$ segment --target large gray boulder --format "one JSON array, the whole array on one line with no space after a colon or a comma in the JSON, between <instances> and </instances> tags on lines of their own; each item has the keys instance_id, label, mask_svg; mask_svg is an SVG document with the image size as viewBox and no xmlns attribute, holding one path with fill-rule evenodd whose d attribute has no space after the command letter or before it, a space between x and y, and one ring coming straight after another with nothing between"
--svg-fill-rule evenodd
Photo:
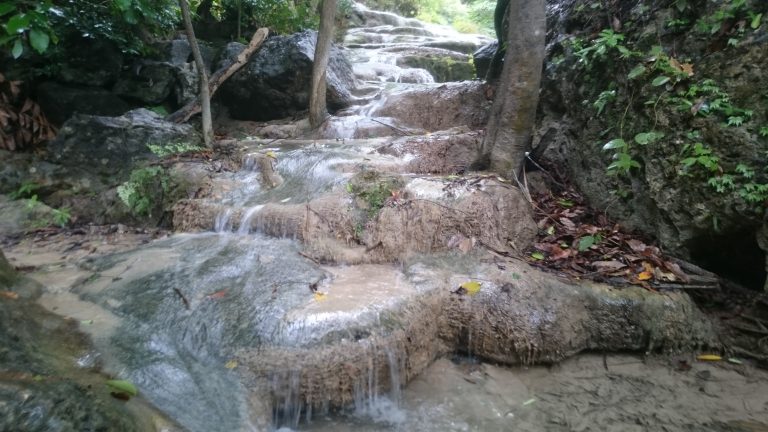
<instances>
[{"instance_id":1,"label":"large gray boulder","mask_svg":"<svg viewBox=\"0 0 768 432\"><path fill-rule=\"evenodd\" d=\"M197 146L201 140L190 125L183 125L167 122L157 114L147 109L137 109L118 117L110 117L77 115L63 125L56 139L48 145L49 159L53 162L77 170L82 170L92 174L103 174L113 178L134 168L138 162L143 162L158 157L149 150L148 145L161 145L173 143L185 143Z\"/></svg>"},{"instance_id":2,"label":"large gray boulder","mask_svg":"<svg viewBox=\"0 0 768 432\"><path fill-rule=\"evenodd\" d=\"M158 62L137 61L128 73L123 73L113 88L113 93L123 97L140 103L154 105L160 104L166 100L170 96L176 85L178 70L184 66L175 66L168 63Z\"/></svg>"},{"instance_id":3,"label":"large gray boulder","mask_svg":"<svg viewBox=\"0 0 768 432\"><path fill-rule=\"evenodd\" d=\"M133 108L130 104L120 97L109 91L99 87L68 84L62 84L55 82L44 82L38 86L36 92L37 100L49 120L58 126L76 114L82 114L108 116L118 116Z\"/></svg>"},{"instance_id":4,"label":"large gray boulder","mask_svg":"<svg viewBox=\"0 0 768 432\"><path fill-rule=\"evenodd\" d=\"M306 31L288 36L278 36L268 39L256 54L252 56L248 63L223 84L216 97L221 103L227 107L232 118L243 120L269 120L283 118L308 109L309 99L309 90L317 32ZM353 99L351 92L355 85L355 81L351 66L339 48L332 47L327 72L327 100L329 109L333 111L349 106ZM226 66L245 46L237 43L230 43L225 49L217 69Z\"/></svg>"}]
</instances>

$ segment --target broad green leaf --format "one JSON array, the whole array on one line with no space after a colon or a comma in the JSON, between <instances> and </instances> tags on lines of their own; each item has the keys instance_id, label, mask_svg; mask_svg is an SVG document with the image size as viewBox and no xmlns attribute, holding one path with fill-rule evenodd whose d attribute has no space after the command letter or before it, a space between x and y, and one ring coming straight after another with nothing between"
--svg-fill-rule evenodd
<instances>
[{"instance_id":1,"label":"broad green leaf","mask_svg":"<svg viewBox=\"0 0 768 432\"><path fill-rule=\"evenodd\" d=\"M670 78L666 76L659 76L652 81L652 85L655 86L661 86L669 82Z\"/></svg>"},{"instance_id":2,"label":"broad green leaf","mask_svg":"<svg viewBox=\"0 0 768 432\"><path fill-rule=\"evenodd\" d=\"M646 145L654 142L664 137L664 133L652 131L650 132L638 133L634 138L635 142L641 145Z\"/></svg>"},{"instance_id":3,"label":"broad green leaf","mask_svg":"<svg viewBox=\"0 0 768 432\"><path fill-rule=\"evenodd\" d=\"M0 16L2 16L7 14L15 10L17 8L11 3L0 3Z\"/></svg>"},{"instance_id":4,"label":"broad green leaf","mask_svg":"<svg viewBox=\"0 0 768 432\"><path fill-rule=\"evenodd\" d=\"M581 252L588 250L591 246L595 244L595 237L590 235L588 236L581 237L578 244L578 250Z\"/></svg>"},{"instance_id":5,"label":"broad green leaf","mask_svg":"<svg viewBox=\"0 0 768 432\"><path fill-rule=\"evenodd\" d=\"M601 148L604 150L608 150L620 148L625 149L627 146L626 142L622 139L618 138L620 139L615 139L608 142Z\"/></svg>"},{"instance_id":6,"label":"broad green leaf","mask_svg":"<svg viewBox=\"0 0 768 432\"><path fill-rule=\"evenodd\" d=\"M545 258L543 254L540 252L535 252L531 254L531 257L536 260L542 260Z\"/></svg>"},{"instance_id":7,"label":"broad green leaf","mask_svg":"<svg viewBox=\"0 0 768 432\"><path fill-rule=\"evenodd\" d=\"M138 393L137 388L130 381L124 380L107 380L106 385L113 389L131 396L136 396Z\"/></svg>"},{"instance_id":8,"label":"broad green leaf","mask_svg":"<svg viewBox=\"0 0 768 432\"><path fill-rule=\"evenodd\" d=\"M764 14L760 13L753 16L750 25L752 29L756 29L760 27L762 15Z\"/></svg>"},{"instance_id":9,"label":"broad green leaf","mask_svg":"<svg viewBox=\"0 0 768 432\"><path fill-rule=\"evenodd\" d=\"M14 59L18 59L20 57L23 52L23 46L21 40L22 39L16 39L16 40L11 51L12 55Z\"/></svg>"},{"instance_id":10,"label":"broad green leaf","mask_svg":"<svg viewBox=\"0 0 768 432\"><path fill-rule=\"evenodd\" d=\"M481 283L476 281L469 281L461 284L460 287L464 289L469 295L473 295L477 294L480 290L481 287Z\"/></svg>"},{"instance_id":11,"label":"broad green leaf","mask_svg":"<svg viewBox=\"0 0 768 432\"><path fill-rule=\"evenodd\" d=\"M682 160L681 163L685 166L689 167L696 163L697 159L698 158L693 157L689 157Z\"/></svg>"},{"instance_id":12,"label":"broad green leaf","mask_svg":"<svg viewBox=\"0 0 768 432\"><path fill-rule=\"evenodd\" d=\"M30 17L25 14L17 14L10 18L6 24L6 33L11 34L22 33L27 29L30 23Z\"/></svg>"},{"instance_id":13,"label":"broad green leaf","mask_svg":"<svg viewBox=\"0 0 768 432\"><path fill-rule=\"evenodd\" d=\"M38 29L32 29L29 34L29 38L30 44L39 54L43 54L47 49L49 45L50 39L47 33Z\"/></svg>"},{"instance_id":14,"label":"broad green leaf","mask_svg":"<svg viewBox=\"0 0 768 432\"><path fill-rule=\"evenodd\" d=\"M646 67L642 65L639 65L634 68L628 73L628 79L633 79L638 77L644 73L645 73L646 69Z\"/></svg>"}]
</instances>

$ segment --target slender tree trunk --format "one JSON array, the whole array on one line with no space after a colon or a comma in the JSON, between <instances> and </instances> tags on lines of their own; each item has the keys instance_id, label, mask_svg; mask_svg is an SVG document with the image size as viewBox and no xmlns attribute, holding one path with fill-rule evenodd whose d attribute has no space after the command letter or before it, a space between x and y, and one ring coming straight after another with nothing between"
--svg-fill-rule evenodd
<instances>
[{"instance_id":1,"label":"slender tree trunk","mask_svg":"<svg viewBox=\"0 0 768 432\"><path fill-rule=\"evenodd\" d=\"M495 98L490 114L483 146L482 159L489 161L491 169L505 176L514 177L522 163L531 140L536 116L545 50L546 21L544 0L510 0L508 11L508 30L506 38L506 56Z\"/></svg>"},{"instance_id":2,"label":"slender tree trunk","mask_svg":"<svg viewBox=\"0 0 768 432\"><path fill-rule=\"evenodd\" d=\"M202 56L194 33L189 6L187 0L179 0L179 4L182 12L182 16L188 40L190 44L200 83L200 95L202 110L202 122L204 142L207 147L212 147L213 141L213 135L212 120L210 102L210 95L208 83L208 78Z\"/></svg>"},{"instance_id":3,"label":"slender tree trunk","mask_svg":"<svg viewBox=\"0 0 768 432\"><path fill-rule=\"evenodd\" d=\"M326 101L326 74L333 34L334 22L336 7L336 0L323 0L321 14L320 25L316 43L311 83L309 115L310 125L315 128L321 125L328 116Z\"/></svg>"}]
</instances>

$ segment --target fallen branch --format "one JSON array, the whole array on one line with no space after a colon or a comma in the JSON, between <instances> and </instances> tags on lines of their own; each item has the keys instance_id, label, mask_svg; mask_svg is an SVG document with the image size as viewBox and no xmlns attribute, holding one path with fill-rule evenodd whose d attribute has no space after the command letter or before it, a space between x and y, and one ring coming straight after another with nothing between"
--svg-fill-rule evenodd
<instances>
[{"instance_id":1,"label":"fallen branch","mask_svg":"<svg viewBox=\"0 0 768 432\"><path fill-rule=\"evenodd\" d=\"M268 28L261 28L255 32L248 46L242 52L238 54L233 63L218 70L209 78L209 89L211 98L224 81L225 81L246 64L253 53L261 46L268 36ZM194 115L201 111L201 99L198 97L175 112L167 116L165 120L176 123L183 123L187 121Z\"/></svg>"}]
</instances>

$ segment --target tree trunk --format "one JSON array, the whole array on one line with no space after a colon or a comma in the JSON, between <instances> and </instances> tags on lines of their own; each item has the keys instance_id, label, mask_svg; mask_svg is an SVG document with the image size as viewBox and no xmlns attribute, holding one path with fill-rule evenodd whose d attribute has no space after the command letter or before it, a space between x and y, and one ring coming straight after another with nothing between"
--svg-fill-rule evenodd
<instances>
[{"instance_id":1,"label":"tree trunk","mask_svg":"<svg viewBox=\"0 0 768 432\"><path fill-rule=\"evenodd\" d=\"M332 40L335 14L336 8L336 0L323 0L319 30L316 43L311 83L310 95L309 118L311 127L317 128L324 122L328 115L326 104L326 74Z\"/></svg>"},{"instance_id":2,"label":"tree trunk","mask_svg":"<svg viewBox=\"0 0 768 432\"><path fill-rule=\"evenodd\" d=\"M524 161L525 153L529 147L536 116L545 50L546 21L544 0L510 0L508 11L509 26L506 38L506 56L494 102L491 109L482 151L482 159L489 161L491 169L505 176L514 177Z\"/></svg>"},{"instance_id":3,"label":"tree trunk","mask_svg":"<svg viewBox=\"0 0 768 432\"><path fill-rule=\"evenodd\" d=\"M200 95L202 110L202 122L204 142L207 147L212 147L213 141L212 116L211 117L210 96L207 74L200 50L193 29L189 7L187 0L179 0L179 4L182 12L182 16L188 40L190 44L200 83Z\"/></svg>"},{"instance_id":4,"label":"tree trunk","mask_svg":"<svg viewBox=\"0 0 768 432\"><path fill-rule=\"evenodd\" d=\"M225 81L246 64L255 51L261 46L268 36L268 28L261 28L255 32L248 46L236 57L234 62L216 71L208 81L209 97L211 97ZM183 107L167 116L165 120L177 123L182 123L201 111L201 98L199 97L188 103Z\"/></svg>"}]
</instances>

